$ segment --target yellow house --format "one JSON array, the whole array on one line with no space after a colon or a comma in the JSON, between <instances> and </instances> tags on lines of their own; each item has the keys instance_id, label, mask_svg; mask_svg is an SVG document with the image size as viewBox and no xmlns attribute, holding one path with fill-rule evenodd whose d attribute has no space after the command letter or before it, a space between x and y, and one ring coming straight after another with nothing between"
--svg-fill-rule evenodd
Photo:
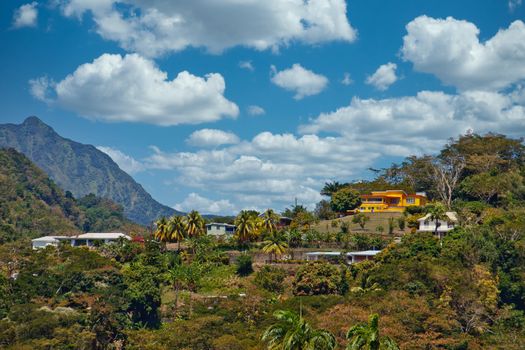
<instances>
[{"instance_id":1,"label":"yellow house","mask_svg":"<svg viewBox=\"0 0 525 350\"><path fill-rule=\"evenodd\" d=\"M359 212L365 212L369 213L376 212L403 212L407 206L421 206L426 204L427 198L425 193L408 194L402 190L388 190L384 191L374 191L370 194L361 195L362 204L358 209Z\"/></svg>"}]
</instances>

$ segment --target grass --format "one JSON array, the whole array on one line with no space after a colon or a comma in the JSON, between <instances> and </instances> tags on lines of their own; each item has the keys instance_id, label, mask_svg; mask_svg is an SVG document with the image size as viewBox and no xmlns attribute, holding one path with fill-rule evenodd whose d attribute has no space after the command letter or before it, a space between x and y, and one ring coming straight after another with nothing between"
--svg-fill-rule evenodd
<instances>
[{"instance_id":1,"label":"grass","mask_svg":"<svg viewBox=\"0 0 525 350\"><path fill-rule=\"evenodd\" d=\"M397 219L404 215L401 213L364 213L371 219L366 224L364 230L357 224L352 222L353 216L348 216L341 218L330 220L323 220L311 227L320 232L326 233L324 232L336 233L341 231L341 225L343 222L348 223L350 232L377 233L376 228L381 225L384 229L384 233L388 232L389 218L394 218L395 222L394 223L395 226L394 233L399 234L404 232L399 230ZM334 221L339 224L335 227L331 226ZM404 233L409 231L406 227Z\"/></svg>"}]
</instances>

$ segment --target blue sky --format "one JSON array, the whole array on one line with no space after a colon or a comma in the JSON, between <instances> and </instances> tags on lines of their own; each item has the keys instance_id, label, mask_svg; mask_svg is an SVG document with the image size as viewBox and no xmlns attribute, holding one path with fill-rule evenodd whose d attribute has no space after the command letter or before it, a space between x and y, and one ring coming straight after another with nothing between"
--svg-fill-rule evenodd
<instances>
[{"instance_id":1,"label":"blue sky","mask_svg":"<svg viewBox=\"0 0 525 350\"><path fill-rule=\"evenodd\" d=\"M271 2L251 1L80 0L10 1L0 4L1 122L21 123L28 115L37 115L64 137L94 145L107 153L161 202L181 210L197 209L205 213L232 214L243 208L282 210L295 200L312 207L320 200L319 190L326 180L346 181L370 177L367 168L385 166L408 155L435 152L447 139L470 130L477 132L495 131L517 137L525 135L525 6L519 0L455 1L410 1L276 0Z\"/></svg>"}]
</instances>

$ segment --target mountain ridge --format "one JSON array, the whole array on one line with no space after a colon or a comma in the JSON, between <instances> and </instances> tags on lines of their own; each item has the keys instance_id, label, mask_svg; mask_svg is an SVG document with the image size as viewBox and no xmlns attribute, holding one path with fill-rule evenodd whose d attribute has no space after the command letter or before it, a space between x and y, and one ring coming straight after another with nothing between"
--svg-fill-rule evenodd
<instances>
[{"instance_id":1,"label":"mountain ridge","mask_svg":"<svg viewBox=\"0 0 525 350\"><path fill-rule=\"evenodd\" d=\"M22 153L44 171L61 188L65 191L69 191L77 198L92 194L102 198L110 199L124 208L124 215L131 220L143 225L148 225L160 216L170 216L179 212L154 200L149 193L128 174L119 167L109 156L92 145L83 144L60 136L54 129L35 116L27 117L22 124L0 124L0 147L7 148L12 148Z\"/></svg>"}]
</instances>

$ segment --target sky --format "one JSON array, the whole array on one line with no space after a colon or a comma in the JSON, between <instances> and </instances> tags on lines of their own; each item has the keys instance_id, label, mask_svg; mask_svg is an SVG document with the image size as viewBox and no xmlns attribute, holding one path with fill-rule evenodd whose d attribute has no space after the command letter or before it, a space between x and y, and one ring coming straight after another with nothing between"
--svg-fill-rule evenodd
<instances>
[{"instance_id":1,"label":"sky","mask_svg":"<svg viewBox=\"0 0 525 350\"><path fill-rule=\"evenodd\" d=\"M525 4L520 0L277 0L267 1L245 0L66 0L28 1L7 0L0 3L0 123L21 123L27 116L36 115L66 138L92 145L106 153L148 191L157 201L183 211L196 209L204 213L230 215L242 209L285 209L296 201L312 209L321 198L319 192L326 181L351 181L371 178L370 168L386 167L408 156L435 153L451 138L468 132L485 133L491 131L514 137L525 136Z\"/></svg>"}]
</instances>

